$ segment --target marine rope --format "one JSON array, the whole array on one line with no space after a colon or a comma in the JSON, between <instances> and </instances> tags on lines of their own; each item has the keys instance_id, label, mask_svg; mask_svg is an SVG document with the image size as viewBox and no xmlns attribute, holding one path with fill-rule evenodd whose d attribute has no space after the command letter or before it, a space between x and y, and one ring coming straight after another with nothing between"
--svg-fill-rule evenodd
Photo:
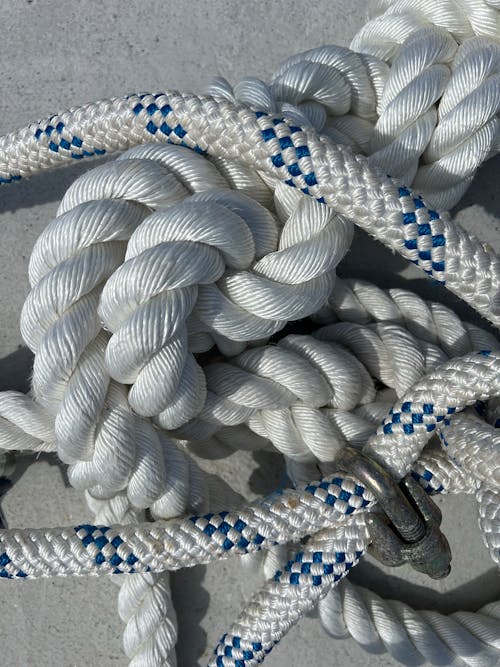
<instances>
[{"instance_id":1,"label":"marine rope","mask_svg":"<svg viewBox=\"0 0 500 667\"><path fill-rule=\"evenodd\" d=\"M493 249L473 237L444 211L458 201L482 163L500 148L499 4L497 0L387 1L377 3L379 14L356 35L350 48L327 46L293 56L277 69L269 84L249 78L232 85L219 77L204 96L174 92L132 95L67 111L0 138L0 182L9 183L59 165L119 151L117 160L99 165L75 181L33 249L29 270L31 290L21 313L21 336L35 355L30 397L13 391L0 393L0 447L6 451L57 451L72 485L83 490L96 521L71 528L0 530L0 578L17 579L54 576L120 574L119 614L127 625L123 643L132 665L175 665L176 624L167 571L238 555L269 551L263 562L268 581L218 643L209 665L243 667L259 664L302 615L318 604L321 622L333 637L352 636L368 649L382 646L397 659L447 664L497 665L500 649L500 602L485 605L477 614L417 612L342 581L367 550L370 539L366 518L378 505L369 488L335 468L335 458L347 444L362 449L399 479L409 473L430 493L475 493L486 547L498 565L500 544L499 497L500 351L496 337L474 325L462 323L450 309L399 289L384 291L364 281L337 279L335 269L350 248L354 223L458 295L494 326L500 325L500 262ZM274 447L283 454L292 485L258 501L221 511L196 458L208 449ZM310 318L310 335L286 334L287 322ZM432 437L441 448L424 448Z\"/></svg>"}]
</instances>

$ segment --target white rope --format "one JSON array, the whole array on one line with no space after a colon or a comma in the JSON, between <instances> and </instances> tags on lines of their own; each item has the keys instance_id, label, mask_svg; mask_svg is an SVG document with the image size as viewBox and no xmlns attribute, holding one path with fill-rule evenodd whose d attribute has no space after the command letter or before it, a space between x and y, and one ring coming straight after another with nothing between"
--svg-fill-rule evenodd
<instances>
[{"instance_id":1,"label":"white rope","mask_svg":"<svg viewBox=\"0 0 500 667\"><path fill-rule=\"evenodd\" d=\"M368 537L362 517L336 531L330 529L317 533L284 570L277 572L275 576L247 606L217 647L215 655L221 658L218 664L215 656L210 665L225 664L226 647L232 647L236 638L237 649L253 653L246 664L257 664L261 653L272 649L286 631L330 589L358 560L366 546ZM415 396L419 396L419 409L429 400L440 402L439 395L445 386L448 404L455 401L458 393L464 398L467 393L471 402L486 388L483 382L498 382L494 379L495 371L475 376L474 371L463 386L456 372L457 360L453 360L427 376L413 387L412 395L401 402L401 407L410 402L412 408L407 412L399 406L394 408L378 431L368 442L365 449L391 467L400 478L407 470L408 461L413 460L421 445L429 436L426 425L415 423L410 413L415 409ZM261 641L259 651L251 650L252 640L256 635ZM407 438L401 441L400 434L405 431L405 424L413 424ZM388 447L390 440L399 440L398 446L393 450ZM467 358L475 365L482 357L478 356ZM322 553L321 561L315 560L314 553ZM442 624L445 635L451 623ZM456 636L457 650L460 651L460 638ZM280 620L279 627L274 621L278 613ZM460 373L468 366L462 365ZM394 415L399 415L399 420L394 419ZM452 651L456 643L452 640ZM448 412L443 405L442 412ZM294 604L288 604L291 597ZM310 564L305 570L304 563ZM436 646L434 655L437 660Z\"/></svg>"},{"instance_id":2,"label":"white rope","mask_svg":"<svg viewBox=\"0 0 500 667\"><path fill-rule=\"evenodd\" d=\"M39 321L40 319L43 320L43 318L38 318Z\"/></svg>"},{"instance_id":3,"label":"white rope","mask_svg":"<svg viewBox=\"0 0 500 667\"><path fill-rule=\"evenodd\" d=\"M493 252L465 233L445 215L428 208L406 188L397 186L360 156L355 156L345 147L335 145L306 128L302 130L282 120L244 108L235 107L227 102L189 95L172 94L155 96L136 96L88 106L76 112L69 112L52 118L50 127L59 127L61 131L57 146L47 135L46 125L34 126L5 137L0 141L0 174L5 180L17 175L28 175L46 167L72 159L71 143L76 139L86 152L111 151L152 139L184 143L195 148L199 143L211 154L239 161L293 184L354 221L364 229L441 281L494 323L498 323L499 261ZM249 305L232 280L226 279L223 286L232 298L241 298L243 307ZM115 127L120 127L120 136L116 135ZM270 312L281 316L280 310Z\"/></svg>"},{"instance_id":4,"label":"white rope","mask_svg":"<svg viewBox=\"0 0 500 667\"><path fill-rule=\"evenodd\" d=\"M427 489L477 491L482 528L492 557L498 562L496 433L471 413L449 417L457 409L498 393L498 341L477 327L462 324L451 311L401 290L382 291L359 281L335 282L334 270L350 246L353 221L454 290L493 323L499 325L500 266L496 255L404 187L412 182L435 206L448 207L462 195L479 165L499 148L498 1L429 2L379 2L384 13L359 32L349 49L326 47L292 57L278 69L269 85L249 78L232 87L219 78L210 93L227 101L177 94L132 96L68 112L0 139L0 181L14 180L55 164L152 141L179 143L211 156L211 162L180 146L142 145L83 176L68 190L55 218L36 244L30 264L31 291L22 313L22 335L35 354L33 399L11 392L0 397L0 447L36 451L57 449L75 487L84 489L97 522L131 524L112 528L85 526L57 531L11 531L3 533L2 577L135 571L120 590L119 612L126 625L124 644L132 665L175 665L176 626L167 575L152 573L269 546L268 572L285 553L287 542L312 534L307 546L264 589L221 642L211 665L256 665L300 616L358 561L369 540L359 508L372 502L371 494L351 480L329 478L337 517L355 512L332 532L332 508L322 487L304 483L318 464L323 474L336 472L330 461L345 444L364 445L399 477L409 468ZM137 525L144 509L165 520L205 506L207 484L186 452L214 443L225 448L236 435L245 449L273 445L285 455L289 474L304 491L291 491L233 513ZM400 657L419 653L434 661L465 659L466 664L493 664L499 636L490 606L476 618L460 612L453 620L372 601L384 607L377 617L358 607L361 643L375 641L371 625L393 624L381 640L388 645L409 632ZM286 336L276 345L255 345L281 330L287 322L310 315L327 325L314 337ZM441 452L418 452L435 428L454 462ZM231 359L200 366L193 355L214 347ZM437 364L474 350L492 350L487 354L452 360L435 370ZM485 408L490 419L500 410L494 402ZM370 156L366 160L330 140ZM377 392L372 376L389 389ZM388 621L395 609L404 621ZM386 416L397 395L403 399ZM385 422L373 437L374 423Z\"/></svg>"},{"instance_id":5,"label":"white rope","mask_svg":"<svg viewBox=\"0 0 500 667\"><path fill-rule=\"evenodd\" d=\"M118 535L138 557L135 566L137 571L148 566L153 572L174 569L224 556L234 547L236 552L257 549L263 541L280 542L296 539L325 525L331 525L332 516L350 515L349 506L356 510L373 503L373 496L364 487L357 490L351 480L339 480L335 477L329 486L350 490L351 497L345 501L339 492L330 504L323 489L312 484L302 491L286 490L264 503L258 501L237 513L247 526L260 525L259 532L264 538L249 545L234 545L229 550L203 528L212 519L194 520L185 518L131 527L114 527L108 537L109 544ZM376 433L370 437L363 450L382 460L399 478L405 474L433 432L426 427L441 422L444 416L482 399L490 393L498 393L500 378L500 357L496 352L487 355L473 354L447 362L415 384L411 392L396 404ZM31 529L3 531L0 535L1 545L10 560L4 567L13 576L21 569L30 577L87 572L108 573L116 566L111 559L114 552L123 553L124 549L113 544L106 548L97 544L97 550L108 554L103 562L96 561L94 548L87 550L86 537L88 528L73 529ZM290 522L289 508L294 506L294 523ZM144 549L148 540L157 545L152 549ZM414 414L425 414L424 420L414 420ZM51 535L59 541L51 547ZM424 408L431 403L433 407L432 413ZM235 528L237 532L245 534L245 528ZM72 552L74 560L68 559L65 554ZM412 423L411 431L404 427ZM405 407L410 402L411 410Z\"/></svg>"},{"instance_id":6,"label":"white rope","mask_svg":"<svg viewBox=\"0 0 500 667\"><path fill-rule=\"evenodd\" d=\"M339 391L339 395L343 395L344 392L340 393ZM344 398L344 400L345 400L345 399Z\"/></svg>"},{"instance_id":7,"label":"white rope","mask_svg":"<svg viewBox=\"0 0 500 667\"><path fill-rule=\"evenodd\" d=\"M161 665L167 667L176 667L177 663L175 648L177 637L176 615L171 596L168 571L160 574L138 574L133 577L111 579L120 586L118 601L118 609L121 620L126 624L123 639L124 652L131 659L129 665L137 667L141 665ZM143 515L132 508L125 494L119 494L108 500L98 500L86 493L87 503L94 514L96 522L104 524L111 523L136 523L144 519Z\"/></svg>"},{"instance_id":8,"label":"white rope","mask_svg":"<svg viewBox=\"0 0 500 667\"><path fill-rule=\"evenodd\" d=\"M478 490L477 494L477 498L479 506L479 520L481 529L487 546L492 558L497 565L500 563L500 522L498 506L499 500L499 492L495 489L489 489L486 485L481 485Z\"/></svg>"},{"instance_id":9,"label":"white rope","mask_svg":"<svg viewBox=\"0 0 500 667\"><path fill-rule=\"evenodd\" d=\"M388 652L393 658L406 664L414 664L424 660L434 664L456 664L492 667L498 663L500 648L498 638L500 623L500 602L495 602L484 606L476 613L460 611L447 616L434 611L418 611L399 601L385 600L368 589L359 587L344 579L321 600L318 606L321 623L328 633L337 639L351 637L370 653Z\"/></svg>"},{"instance_id":10,"label":"white rope","mask_svg":"<svg viewBox=\"0 0 500 667\"><path fill-rule=\"evenodd\" d=\"M354 38L349 49L336 46L320 47L291 57L279 66L268 85L257 79L245 78L233 87L222 78L216 78L207 89L207 93L273 113L282 113L296 119L300 125L310 124L318 131L369 156L369 161L423 194L426 201L438 208L449 209L461 198L481 163L496 153L500 144L500 86L498 66L500 59L498 32L488 33L488 27L492 25L491 10L485 9L479 21L478 2L463 9L462 22L457 22L457 3L438 3L427 1L416 3L386 3L387 12L366 24Z\"/></svg>"}]
</instances>

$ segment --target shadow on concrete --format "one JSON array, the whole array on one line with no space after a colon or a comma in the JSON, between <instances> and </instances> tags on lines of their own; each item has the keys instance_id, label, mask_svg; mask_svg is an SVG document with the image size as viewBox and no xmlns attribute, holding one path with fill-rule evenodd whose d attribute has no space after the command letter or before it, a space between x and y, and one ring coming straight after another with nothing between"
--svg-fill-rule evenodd
<instances>
[{"instance_id":1,"label":"shadow on concrete","mask_svg":"<svg viewBox=\"0 0 500 667\"><path fill-rule=\"evenodd\" d=\"M497 568L493 567L484 573L469 581L445 593L417 584L412 583L405 579L395 575L369 561L365 558L360 565L352 570L349 578L351 582L368 588L386 600L394 599L407 604L416 609L437 611L443 614L448 614L459 611L467 611L474 612L483 606L500 598L500 579Z\"/></svg>"},{"instance_id":2,"label":"shadow on concrete","mask_svg":"<svg viewBox=\"0 0 500 667\"><path fill-rule=\"evenodd\" d=\"M112 158L107 156L103 158L95 159L89 158L83 161L75 161L75 164L42 172L24 180L1 186L0 193L0 214L5 212L28 208L54 201L60 201L71 184L84 172Z\"/></svg>"},{"instance_id":3,"label":"shadow on concrete","mask_svg":"<svg viewBox=\"0 0 500 667\"><path fill-rule=\"evenodd\" d=\"M64 466L58 458L56 454L51 452L25 453L17 453L12 452L7 455L13 466L12 472L9 472L7 477L0 477L0 528L5 529L10 527L8 522L5 517L2 507L2 500L24 475L30 466L36 462L45 462L51 466L57 467L66 486L69 486Z\"/></svg>"},{"instance_id":4,"label":"shadow on concrete","mask_svg":"<svg viewBox=\"0 0 500 667\"><path fill-rule=\"evenodd\" d=\"M19 349L0 360L0 391L13 390L19 391L25 393L29 392L34 357L33 353L26 347L20 347Z\"/></svg>"},{"instance_id":5,"label":"shadow on concrete","mask_svg":"<svg viewBox=\"0 0 500 667\"><path fill-rule=\"evenodd\" d=\"M500 218L500 193L498 188L498 184L500 177L500 154L483 164L477 172L470 186L456 207L452 211L453 216L457 211L475 204L479 204L488 212L498 218Z\"/></svg>"},{"instance_id":6,"label":"shadow on concrete","mask_svg":"<svg viewBox=\"0 0 500 667\"><path fill-rule=\"evenodd\" d=\"M243 496L218 475L205 472L206 483L209 491L210 507L208 508L210 512L216 512L224 510L228 510L237 509L241 507L245 504L245 500Z\"/></svg>"},{"instance_id":7,"label":"shadow on concrete","mask_svg":"<svg viewBox=\"0 0 500 667\"><path fill-rule=\"evenodd\" d=\"M178 624L178 640L176 645L178 665L196 665L207 648L207 638L206 633L201 626L201 622L207 611L210 601L210 595L203 586L206 573L206 566L197 566L181 570L171 573L171 585L172 597L177 614Z\"/></svg>"},{"instance_id":8,"label":"shadow on concrete","mask_svg":"<svg viewBox=\"0 0 500 667\"><path fill-rule=\"evenodd\" d=\"M251 474L248 483L251 490L255 493L261 496L266 496L285 486L292 486L286 475L286 471L283 456L277 452L262 450L258 450L252 453L252 457L257 465Z\"/></svg>"}]
</instances>

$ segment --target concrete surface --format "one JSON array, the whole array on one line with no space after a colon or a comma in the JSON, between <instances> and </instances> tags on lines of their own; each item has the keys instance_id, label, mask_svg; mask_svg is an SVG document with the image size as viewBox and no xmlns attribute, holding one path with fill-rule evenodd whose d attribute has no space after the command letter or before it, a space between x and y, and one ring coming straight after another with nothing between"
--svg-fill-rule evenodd
<instances>
[{"instance_id":1,"label":"concrete surface","mask_svg":"<svg viewBox=\"0 0 500 667\"><path fill-rule=\"evenodd\" d=\"M365 20L365 0L325 0L305 6L303 2L158 1L83 1L70 3L59 0L2 0L0 134L62 109L96 99L132 92L173 88L200 91L210 76L220 74L233 81L246 74L266 79L278 63L292 53L327 43L347 44ZM84 666L117 667L128 664L121 650L122 625L115 609L116 588L108 578L1 583L0 590L0 665L15 667ZM65 188L89 164L49 174L1 190L0 195L0 313L0 389L27 387L32 356L23 348L18 328L19 313L28 289L27 266L32 244L54 213ZM382 593L420 606L449 612L461 608L473 610L500 595L500 581L482 546L473 502L464 498L443 498L444 524L454 552L453 573L444 583L431 584L405 567L388 575L370 562L361 565L351 575ZM226 627L258 585L258 578L243 575L238 562L229 561L172 575L180 628L179 663L182 667L206 664L207 656ZM65 485L63 471L50 459L41 459L27 469L2 503L10 526L49 526L80 522L91 518L81 495ZM330 640L314 617L304 619L268 657L268 667L280 667L310 663L325 665L396 665L387 655L367 656L354 642ZM383 286L407 285L425 296L456 306L461 316L478 321L472 311L360 232L340 273L368 278ZM500 198L497 187L500 163L497 158L483 168L458 210L461 221L500 251ZM278 455L261 454L253 456L236 455L213 464L223 475L229 486L249 495L270 490L281 473Z\"/></svg>"}]
</instances>

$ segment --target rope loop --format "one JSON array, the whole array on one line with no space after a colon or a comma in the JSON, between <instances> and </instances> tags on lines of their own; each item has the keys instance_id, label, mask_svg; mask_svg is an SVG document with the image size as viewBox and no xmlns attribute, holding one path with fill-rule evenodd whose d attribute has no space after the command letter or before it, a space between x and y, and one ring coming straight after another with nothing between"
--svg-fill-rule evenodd
<instances>
[{"instance_id":1,"label":"rope loop","mask_svg":"<svg viewBox=\"0 0 500 667\"><path fill-rule=\"evenodd\" d=\"M120 153L81 175L65 193L56 214L35 243L29 265L30 290L20 317L21 336L34 355L30 394L0 392L0 479L7 477L14 454L57 453L72 486L83 491L94 518L87 523L60 528L0 529L0 578L12 580L60 576L119 575L118 611L125 624L124 648L133 665L175 667L177 628L168 571L239 555L244 567L261 566L267 580L220 639L208 664L212 667L253 667L260 664L298 620L317 605L321 623L332 637L352 637L369 651L386 651L406 664L494 665L500 658L500 602L489 603L476 614L417 611L350 584L345 577L371 547L393 565L406 561L437 579L449 571L450 549L439 529L441 514L428 495L465 492L475 496L484 543L497 566L500 559L500 464L498 454L500 415L500 344L491 330L500 326L500 259L491 247L470 235L447 211L462 197L479 167L500 149L500 0L380 0L373 17L346 48L330 45L296 54L278 66L268 83L251 76L233 84L218 76L202 95L175 92L129 95L67 111L0 138L0 183L6 184L73 161ZM490 331L461 321L452 310L400 288L385 290L363 280L339 278L336 270L351 246L356 225L464 300L491 324ZM229 492L221 477L207 473L207 460L239 451L278 450L283 461L283 483L271 495L249 500Z\"/></svg>"}]
</instances>

